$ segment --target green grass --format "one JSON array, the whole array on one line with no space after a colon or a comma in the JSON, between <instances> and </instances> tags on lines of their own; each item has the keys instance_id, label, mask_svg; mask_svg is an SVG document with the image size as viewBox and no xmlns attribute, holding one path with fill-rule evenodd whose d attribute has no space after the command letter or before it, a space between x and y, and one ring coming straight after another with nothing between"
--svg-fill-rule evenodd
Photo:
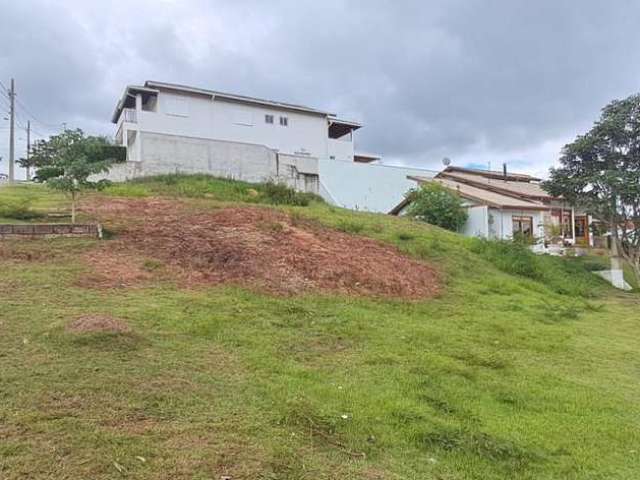
<instances>
[{"instance_id":1,"label":"green grass","mask_svg":"<svg viewBox=\"0 0 640 480\"><path fill-rule=\"evenodd\" d=\"M32 221L43 221L47 214L65 213L69 207L68 202L62 193L46 189L39 185L29 184L22 184L8 185L0 185L0 223L24 223Z\"/></svg>"},{"instance_id":2,"label":"green grass","mask_svg":"<svg viewBox=\"0 0 640 480\"><path fill-rule=\"evenodd\" d=\"M106 193L117 196L142 197L157 195L172 196L192 198L204 198L227 202L263 203L277 205L289 205L306 206L313 202L322 204L322 199L316 195L296 192L288 187L274 183L252 184L200 174L188 175L168 174L151 177L141 178L126 183L114 184L106 189Z\"/></svg>"},{"instance_id":3,"label":"green grass","mask_svg":"<svg viewBox=\"0 0 640 480\"><path fill-rule=\"evenodd\" d=\"M495 251L443 230L398 218L348 211L313 202L308 207L276 207L344 231L392 243L410 255L432 262L440 271L446 287L442 296L422 303L315 295L281 298L229 287L185 290L164 282L138 288L98 291L76 286L87 269L77 255L94 247L95 241L54 240L4 244L14 257L0 258L3 273L0 317L0 478L119 478L274 479L635 479L640 468L638 419L640 415L639 296L615 292L578 263L552 257L528 267L521 251L506 252L523 263L515 269L499 262ZM63 331L68 320L87 313L109 314L127 321L132 333L76 335ZM230 201L217 189L214 198L195 195L198 208L218 207ZM128 193L129 183L118 191Z\"/></svg>"}]
</instances>

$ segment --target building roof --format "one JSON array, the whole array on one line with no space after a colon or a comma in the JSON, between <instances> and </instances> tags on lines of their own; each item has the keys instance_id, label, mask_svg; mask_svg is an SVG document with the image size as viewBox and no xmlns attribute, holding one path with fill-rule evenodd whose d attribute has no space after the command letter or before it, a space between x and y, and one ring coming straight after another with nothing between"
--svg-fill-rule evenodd
<instances>
[{"instance_id":1,"label":"building roof","mask_svg":"<svg viewBox=\"0 0 640 480\"><path fill-rule=\"evenodd\" d=\"M465 178L461 180L451 175L444 175L445 170L433 178L422 177L418 176L409 176L408 179L413 180L421 184L429 182L435 182L458 194L463 198L479 204L502 209L527 210L549 210L551 207L543 203L542 199L537 199L532 197L524 196L514 191L503 192L488 187L489 183L483 184L482 182L472 183ZM411 201L406 198L388 213L395 215L399 214ZM517 181L523 185L528 185L525 182Z\"/></svg>"},{"instance_id":2,"label":"building roof","mask_svg":"<svg viewBox=\"0 0 640 480\"><path fill-rule=\"evenodd\" d=\"M509 174L505 177L502 173L499 177L492 172L471 171L466 169L454 168L449 167L437 175L440 178L445 178L475 186L488 190L511 196L536 200L550 200L555 198L547 192L543 190L537 178L519 174Z\"/></svg>"},{"instance_id":3,"label":"building roof","mask_svg":"<svg viewBox=\"0 0 640 480\"><path fill-rule=\"evenodd\" d=\"M244 95L234 94L213 90L187 86L179 84L147 80L143 86L133 85L128 85L125 90L116 107L112 117L112 122L117 123L119 117L122 109L135 106L135 94L139 93L151 95L157 95L161 89L207 96L213 98L218 98L231 101L308 113L327 117L330 123L330 128L333 128L338 135L343 129L345 134L351 130L355 130L363 126L360 123L348 120L337 118L336 114L315 108L302 105L258 98Z\"/></svg>"},{"instance_id":4,"label":"building roof","mask_svg":"<svg viewBox=\"0 0 640 480\"><path fill-rule=\"evenodd\" d=\"M215 97L246 103L256 104L274 107L307 112L327 116L336 116L334 114L321 110L302 105L283 102L263 99L255 97L228 93L219 91L164 82L161 82L149 80L145 82L145 87L160 89L167 89L171 90L205 95Z\"/></svg>"},{"instance_id":5,"label":"building roof","mask_svg":"<svg viewBox=\"0 0 640 480\"><path fill-rule=\"evenodd\" d=\"M525 182L540 181L542 179L526 174L506 172L506 176L504 171L483 170L453 166L449 166L444 169L442 173L449 173L458 172L487 178L506 179L512 181L521 181Z\"/></svg>"},{"instance_id":6,"label":"building roof","mask_svg":"<svg viewBox=\"0 0 640 480\"><path fill-rule=\"evenodd\" d=\"M549 208L541 202L536 200L517 198L513 196L504 194L466 183L460 182L453 179L439 177L437 176L432 179L420 177L410 177L420 183L424 183L430 181L436 182L451 190L456 191L461 197L483 204L498 208L531 209L544 210Z\"/></svg>"}]
</instances>

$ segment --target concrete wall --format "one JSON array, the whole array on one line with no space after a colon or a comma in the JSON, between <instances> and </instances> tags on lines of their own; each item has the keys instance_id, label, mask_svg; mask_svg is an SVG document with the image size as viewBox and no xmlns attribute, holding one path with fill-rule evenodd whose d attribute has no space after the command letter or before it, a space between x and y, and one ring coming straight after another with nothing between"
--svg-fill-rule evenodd
<instances>
[{"instance_id":1,"label":"concrete wall","mask_svg":"<svg viewBox=\"0 0 640 480\"><path fill-rule=\"evenodd\" d=\"M330 203L350 209L387 213L394 207L401 202L406 192L410 189L416 187L416 182L408 179L407 176L433 177L436 172L411 168L349 162L320 158L319 163L320 185L320 194Z\"/></svg>"},{"instance_id":2,"label":"concrete wall","mask_svg":"<svg viewBox=\"0 0 640 480\"><path fill-rule=\"evenodd\" d=\"M298 190L319 193L318 162L315 157L279 154L263 145L215 140L145 132L138 132L131 150L140 152L141 161L131 161L113 166L107 175L96 177L118 182L138 177L172 173L185 173L189 174L202 173L249 182L256 183L272 180L284 183Z\"/></svg>"}]
</instances>

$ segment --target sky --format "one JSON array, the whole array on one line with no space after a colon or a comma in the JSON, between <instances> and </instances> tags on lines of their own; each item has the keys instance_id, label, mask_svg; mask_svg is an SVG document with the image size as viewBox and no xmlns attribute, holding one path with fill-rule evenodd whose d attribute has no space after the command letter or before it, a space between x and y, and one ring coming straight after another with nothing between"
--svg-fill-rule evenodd
<instances>
[{"instance_id":1,"label":"sky","mask_svg":"<svg viewBox=\"0 0 640 480\"><path fill-rule=\"evenodd\" d=\"M8 152L7 98L2 89L15 77L18 106L17 156L24 155L26 135L22 127L31 119L34 139L59 132L63 124L94 134L115 134L110 116L125 86L153 79L301 104L327 110L365 124L356 134L356 149L383 155L384 162L439 170L444 156L450 158L453 165L500 168L506 162L510 170L543 175L557 161L561 147L589 128L607 102L640 91L640 1L560 0L330 1L109 0L0 0L0 172L6 172Z\"/></svg>"}]
</instances>

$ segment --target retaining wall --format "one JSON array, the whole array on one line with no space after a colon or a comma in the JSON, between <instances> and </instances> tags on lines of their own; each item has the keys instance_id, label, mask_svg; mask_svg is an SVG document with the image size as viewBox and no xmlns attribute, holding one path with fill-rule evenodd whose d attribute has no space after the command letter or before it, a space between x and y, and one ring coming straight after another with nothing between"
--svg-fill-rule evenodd
<instances>
[{"instance_id":1,"label":"retaining wall","mask_svg":"<svg viewBox=\"0 0 640 480\"><path fill-rule=\"evenodd\" d=\"M0 224L0 239L54 238L57 237L77 237L102 238L102 227L98 224Z\"/></svg>"}]
</instances>

